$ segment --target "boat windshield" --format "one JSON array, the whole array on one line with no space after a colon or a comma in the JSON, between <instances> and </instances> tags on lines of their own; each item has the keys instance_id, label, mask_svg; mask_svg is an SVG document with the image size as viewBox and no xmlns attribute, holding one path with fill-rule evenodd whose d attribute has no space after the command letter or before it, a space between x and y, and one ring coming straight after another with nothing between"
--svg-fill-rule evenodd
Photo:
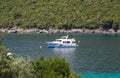
<instances>
[{"instance_id":1,"label":"boat windshield","mask_svg":"<svg viewBox=\"0 0 120 78\"><path fill-rule=\"evenodd\" d=\"M56 40L57 42L61 42L61 40Z\"/></svg>"},{"instance_id":2,"label":"boat windshield","mask_svg":"<svg viewBox=\"0 0 120 78\"><path fill-rule=\"evenodd\" d=\"M66 36L62 36L61 39L68 39L68 35Z\"/></svg>"}]
</instances>

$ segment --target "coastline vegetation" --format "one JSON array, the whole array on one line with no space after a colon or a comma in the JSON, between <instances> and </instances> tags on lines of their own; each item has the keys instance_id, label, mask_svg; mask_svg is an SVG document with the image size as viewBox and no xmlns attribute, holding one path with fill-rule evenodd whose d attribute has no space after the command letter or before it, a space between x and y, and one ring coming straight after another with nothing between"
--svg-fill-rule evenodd
<instances>
[{"instance_id":1,"label":"coastline vegetation","mask_svg":"<svg viewBox=\"0 0 120 78\"><path fill-rule=\"evenodd\" d=\"M37 60L33 59L23 59L25 58L15 56L14 54L10 55L10 53L8 56L9 49L8 49L3 46L2 47L2 42L0 42L1 43L0 46L0 78L81 78L77 76L76 73L72 72L71 72L70 68L70 64L69 63L64 60L66 59L56 57L52 58L46 59L43 57L42 56L38 59ZM2 40L1 37L0 40Z\"/></svg>"},{"instance_id":2,"label":"coastline vegetation","mask_svg":"<svg viewBox=\"0 0 120 78\"><path fill-rule=\"evenodd\" d=\"M53 0L0 0L0 28L11 28L15 26L16 27L21 28L25 28L30 29L28 28L46 29L50 28L61 29L74 29L81 28L92 29L96 29L100 28L107 29L113 28L115 30L120 29L120 1L118 0L97 0L99 1L93 0Z\"/></svg>"}]
</instances>

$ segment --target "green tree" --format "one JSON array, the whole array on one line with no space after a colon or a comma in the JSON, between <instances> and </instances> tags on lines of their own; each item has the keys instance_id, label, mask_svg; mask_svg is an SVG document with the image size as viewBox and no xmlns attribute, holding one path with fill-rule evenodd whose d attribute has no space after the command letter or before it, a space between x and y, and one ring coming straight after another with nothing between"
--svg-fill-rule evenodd
<instances>
[{"instance_id":1,"label":"green tree","mask_svg":"<svg viewBox=\"0 0 120 78\"><path fill-rule=\"evenodd\" d=\"M37 77L44 78L68 78L70 73L70 70L69 63L66 62L65 59L59 59L58 57L52 58L51 58L47 60L42 57L38 60L33 61L32 66L33 64L34 72L37 76Z\"/></svg>"}]
</instances>

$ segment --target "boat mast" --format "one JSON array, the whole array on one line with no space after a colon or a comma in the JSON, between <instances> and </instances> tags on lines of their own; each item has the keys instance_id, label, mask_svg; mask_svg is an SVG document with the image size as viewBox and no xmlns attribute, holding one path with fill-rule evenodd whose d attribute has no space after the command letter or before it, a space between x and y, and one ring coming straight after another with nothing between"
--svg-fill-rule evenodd
<instances>
[{"instance_id":1,"label":"boat mast","mask_svg":"<svg viewBox=\"0 0 120 78\"><path fill-rule=\"evenodd\" d=\"M66 39L68 39L69 34L68 36L67 34Z\"/></svg>"}]
</instances>

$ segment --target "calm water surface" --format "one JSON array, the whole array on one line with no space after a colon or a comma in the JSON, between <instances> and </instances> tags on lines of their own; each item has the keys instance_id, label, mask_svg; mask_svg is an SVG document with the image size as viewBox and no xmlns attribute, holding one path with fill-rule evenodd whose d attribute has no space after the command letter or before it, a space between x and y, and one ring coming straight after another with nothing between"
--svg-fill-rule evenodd
<instances>
[{"instance_id":1,"label":"calm water surface","mask_svg":"<svg viewBox=\"0 0 120 78\"><path fill-rule=\"evenodd\" d=\"M71 70L76 72L77 73L119 73L120 71L120 35L111 35L103 34L105 35L99 34L70 34L70 37L72 37L76 39L79 46L80 47L76 48L70 49L72 48L66 49L67 48L61 49L48 49L46 45L46 41L52 41L64 35L65 34L5 34L3 43L5 47L10 48L10 50L12 53L16 53L17 55L25 57L25 58L30 57L34 58L35 59L39 58L39 56L44 56L45 58L58 56L59 57L64 58L68 61L70 62L71 66Z\"/></svg>"}]
</instances>

